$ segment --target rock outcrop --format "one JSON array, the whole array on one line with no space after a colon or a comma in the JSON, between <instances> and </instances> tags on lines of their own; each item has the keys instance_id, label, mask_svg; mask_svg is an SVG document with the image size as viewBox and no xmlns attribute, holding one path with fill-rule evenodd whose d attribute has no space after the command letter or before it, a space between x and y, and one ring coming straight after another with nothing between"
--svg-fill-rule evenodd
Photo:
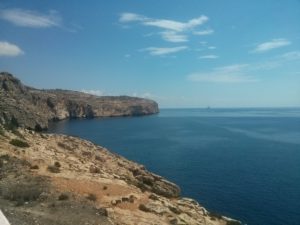
<instances>
[{"instance_id":1,"label":"rock outcrop","mask_svg":"<svg viewBox=\"0 0 300 225\"><path fill-rule=\"evenodd\" d=\"M239 222L207 211L204 207L194 200L180 197L180 190L178 186L146 170L143 166L128 160L88 141L79 138L62 135L44 134L22 129L7 132L2 129L0 136L0 208L12 224L35 225L39 224L48 225L54 224L61 225L81 224L92 225L165 225L169 224L178 225L239 225Z\"/></svg>"},{"instance_id":2,"label":"rock outcrop","mask_svg":"<svg viewBox=\"0 0 300 225\"><path fill-rule=\"evenodd\" d=\"M158 113L158 104L152 100L140 98L124 96L111 96L113 97L105 96L102 97L74 91L62 90L40 90L23 85L20 80L19 80L10 74L2 72L0 75L0 121L5 122L13 122L23 127L38 130L47 129L49 121L56 120L62 120L68 118L83 118L104 117L127 116L137 116Z\"/></svg>"}]
</instances>

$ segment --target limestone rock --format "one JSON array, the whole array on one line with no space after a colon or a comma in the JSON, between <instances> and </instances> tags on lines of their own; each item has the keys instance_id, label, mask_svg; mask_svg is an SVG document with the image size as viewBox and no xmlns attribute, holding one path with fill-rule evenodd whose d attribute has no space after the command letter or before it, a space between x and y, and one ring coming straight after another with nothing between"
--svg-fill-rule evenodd
<instances>
[{"instance_id":1,"label":"limestone rock","mask_svg":"<svg viewBox=\"0 0 300 225\"><path fill-rule=\"evenodd\" d=\"M19 80L9 73L2 72L0 75L0 121L9 123L13 120L23 127L37 130L46 129L48 126L48 122L54 120L62 120L68 118L83 118L104 117L127 116L138 116L159 113L158 104L152 100L140 98L124 96L95 96L88 94L75 91L61 90L40 90L23 85L20 80Z\"/></svg>"}]
</instances>

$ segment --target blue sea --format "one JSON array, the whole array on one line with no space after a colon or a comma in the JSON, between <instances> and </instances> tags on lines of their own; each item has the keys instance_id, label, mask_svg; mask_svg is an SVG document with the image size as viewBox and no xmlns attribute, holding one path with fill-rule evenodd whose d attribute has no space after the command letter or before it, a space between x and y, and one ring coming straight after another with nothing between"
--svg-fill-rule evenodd
<instances>
[{"instance_id":1,"label":"blue sea","mask_svg":"<svg viewBox=\"0 0 300 225\"><path fill-rule=\"evenodd\" d=\"M300 225L300 108L244 108L242 109L162 109L160 113L156 115L137 117L107 118L69 120L53 123L50 128L50 132L61 133L78 136L90 140L111 150L127 158L145 165L147 169L163 176L179 185L182 190L182 195L196 199L208 210L240 220L245 224L252 225Z\"/></svg>"}]
</instances>

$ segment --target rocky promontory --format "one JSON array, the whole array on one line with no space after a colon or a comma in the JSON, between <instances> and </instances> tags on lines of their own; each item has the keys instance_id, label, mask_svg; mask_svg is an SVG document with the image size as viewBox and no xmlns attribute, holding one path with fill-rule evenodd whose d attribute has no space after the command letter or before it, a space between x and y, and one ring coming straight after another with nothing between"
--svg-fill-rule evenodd
<instances>
[{"instance_id":1,"label":"rocky promontory","mask_svg":"<svg viewBox=\"0 0 300 225\"><path fill-rule=\"evenodd\" d=\"M3 122L12 121L22 127L38 130L47 129L49 121L58 120L62 120L68 118L82 118L105 117L128 116L138 116L159 113L158 104L152 100L134 97L122 96L96 96L76 91L62 90L42 90L33 88L26 86L19 80L9 73L1 72L0 75L0 120Z\"/></svg>"},{"instance_id":2,"label":"rocky promontory","mask_svg":"<svg viewBox=\"0 0 300 225\"><path fill-rule=\"evenodd\" d=\"M5 130L0 126L0 208L12 225L54 225L161 225L239 225L239 222L208 211L201 205L193 199L180 197L180 190L177 185L159 176L148 171L144 166L128 160L102 147L80 138L61 135L39 133L25 129Z\"/></svg>"}]
</instances>

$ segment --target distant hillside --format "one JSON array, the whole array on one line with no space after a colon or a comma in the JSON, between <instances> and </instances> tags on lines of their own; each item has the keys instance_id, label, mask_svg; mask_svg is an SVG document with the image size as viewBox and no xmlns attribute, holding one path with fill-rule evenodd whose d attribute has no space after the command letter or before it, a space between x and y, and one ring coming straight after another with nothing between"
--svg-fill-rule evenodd
<instances>
[{"instance_id":1,"label":"distant hillside","mask_svg":"<svg viewBox=\"0 0 300 225\"><path fill-rule=\"evenodd\" d=\"M75 91L63 90L42 90L29 87L22 84L21 81L10 74L5 72L0 72L0 122L13 123L23 127L38 130L47 129L49 121L58 120L62 120L68 118L82 118L105 117L128 116L137 116L159 113L158 105L156 102L151 100L140 98L124 96L105 96L101 97Z\"/></svg>"}]
</instances>

